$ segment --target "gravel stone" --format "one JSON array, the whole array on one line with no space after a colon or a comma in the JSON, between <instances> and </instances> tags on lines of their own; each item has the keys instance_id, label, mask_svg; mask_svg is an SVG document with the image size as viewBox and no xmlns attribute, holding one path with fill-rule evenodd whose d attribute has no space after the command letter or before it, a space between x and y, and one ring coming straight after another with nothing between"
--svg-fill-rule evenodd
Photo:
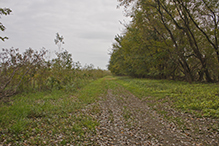
<instances>
[{"instance_id":1,"label":"gravel stone","mask_svg":"<svg viewBox=\"0 0 219 146\"><path fill-rule=\"evenodd\" d=\"M97 120L100 124L96 129L96 136L93 140L97 142L97 145L103 146L108 145L113 146L111 145L121 146L125 145L136 146L157 146L168 145L175 146L173 145L181 146L192 145L196 146L201 145L219 145L219 139L218 132L207 134L202 130L206 127L199 127L198 133L204 132L201 134L193 134L194 130L192 127L193 123L190 121L199 121L200 125L202 125L207 121L204 119L196 119L190 115L186 114L185 116L183 112L179 112L171 108L167 105L161 109L166 109L171 114L176 117L180 115L183 115L188 123L189 127L187 130L180 129L178 125L165 119L162 115L158 114L157 111L148 106L146 100L141 100L122 87L119 86L118 88L113 90L109 89L106 96L101 98L98 103L101 110L101 114L95 116ZM215 123L218 122L216 119Z\"/></svg>"}]
</instances>

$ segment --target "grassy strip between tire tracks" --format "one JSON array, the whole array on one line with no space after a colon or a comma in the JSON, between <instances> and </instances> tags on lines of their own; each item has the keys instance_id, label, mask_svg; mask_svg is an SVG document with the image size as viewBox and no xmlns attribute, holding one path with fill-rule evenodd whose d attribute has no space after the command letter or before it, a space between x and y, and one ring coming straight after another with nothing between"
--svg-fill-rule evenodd
<instances>
[{"instance_id":1,"label":"grassy strip between tire tracks","mask_svg":"<svg viewBox=\"0 0 219 146\"><path fill-rule=\"evenodd\" d=\"M215 118L219 118L219 84L217 83L212 84L198 83L194 83L190 84L186 82L178 81L161 80L143 79L136 79L125 77L117 77L117 82L130 91L136 96L140 98L150 97L150 99L165 102L171 101L172 102L174 107L182 110L188 112L196 114L196 116L202 117L202 116Z\"/></svg>"}]
</instances>

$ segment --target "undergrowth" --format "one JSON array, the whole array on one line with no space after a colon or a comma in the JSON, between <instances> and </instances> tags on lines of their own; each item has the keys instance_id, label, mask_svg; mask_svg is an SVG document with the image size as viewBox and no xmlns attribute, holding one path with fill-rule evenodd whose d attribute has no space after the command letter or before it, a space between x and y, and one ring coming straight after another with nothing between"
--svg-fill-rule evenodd
<instances>
[{"instance_id":1,"label":"undergrowth","mask_svg":"<svg viewBox=\"0 0 219 146\"><path fill-rule=\"evenodd\" d=\"M194 83L190 84L186 82L178 81L161 80L143 79L136 79L124 77L118 77L117 82L133 93L135 95L140 98L151 97L151 99L159 101L161 99L164 101L170 101L172 102L174 107L180 109L184 110L182 111L193 113L201 117L203 116L208 117L219 118L219 85L216 83L209 84L201 83Z\"/></svg>"}]
</instances>

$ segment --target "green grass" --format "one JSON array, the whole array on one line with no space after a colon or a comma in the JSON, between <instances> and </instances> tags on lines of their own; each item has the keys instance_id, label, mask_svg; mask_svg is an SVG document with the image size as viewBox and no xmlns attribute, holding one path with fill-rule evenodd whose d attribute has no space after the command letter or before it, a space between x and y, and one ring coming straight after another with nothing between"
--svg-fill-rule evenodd
<instances>
[{"instance_id":1,"label":"green grass","mask_svg":"<svg viewBox=\"0 0 219 146\"><path fill-rule=\"evenodd\" d=\"M129 118L130 120L131 115L131 111L130 113L129 108L128 110L126 106L124 106L123 109L123 116L126 121L128 121Z\"/></svg>"},{"instance_id":2,"label":"green grass","mask_svg":"<svg viewBox=\"0 0 219 146\"><path fill-rule=\"evenodd\" d=\"M94 103L98 102L99 98L106 96L108 88L112 90L113 94L118 95L118 100L120 93L124 90L115 90L121 87L121 85L138 97L142 99L152 100L157 102L147 102L153 105L157 103L169 102L176 108L202 116L206 116L215 118L219 118L219 91L218 84L202 84L196 83L190 84L185 82L162 80L136 79L121 77L114 77L108 76L90 83L79 90L72 92L66 92L66 90L54 90L51 92L41 92L17 95L9 100L11 101L6 103L2 102L0 104L0 144L23 145L65 145L69 144L78 145L95 145L96 143L91 140L92 135L95 135L95 128L99 123L94 119L92 115L97 114L101 112L99 105ZM125 119L129 119L130 113L124 106L124 111L123 115ZM164 115L167 114L165 110L159 112ZM181 119L175 119L181 122ZM87 106L88 108L84 111Z\"/></svg>"},{"instance_id":3,"label":"green grass","mask_svg":"<svg viewBox=\"0 0 219 146\"><path fill-rule=\"evenodd\" d=\"M93 144L90 138L91 135L95 135L95 127L99 123L90 115L100 112L99 108L95 105L93 106L85 112L82 111L86 106L95 102L100 99L98 98L105 95L107 90L107 86L105 81L108 77L91 82L86 86L76 92L69 93L64 90L54 90L51 92L40 92L27 94L17 95L11 99L11 101L7 103L0 103L0 144L25 145L67 145L65 144L86 145Z\"/></svg>"},{"instance_id":4,"label":"green grass","mask_svg":"<svg viewBox=\"0 0 219 146\"><path fill-rule=\"evenodd\" d=\"M203 116L211 117L215 118L219 118L219 84L214 83L210 84L194 83L190 84L186 82L178 81L161 80L141 79L136 79L124 77L118 77L116 82L120 84L135 95L140 98L151 97L151 99L156 100L160 102L160 100L165 101L170 101L172 102L174 107L180 109L181 109L187 112L195 113L196 115Z\"/></svg>"}]
</instances>

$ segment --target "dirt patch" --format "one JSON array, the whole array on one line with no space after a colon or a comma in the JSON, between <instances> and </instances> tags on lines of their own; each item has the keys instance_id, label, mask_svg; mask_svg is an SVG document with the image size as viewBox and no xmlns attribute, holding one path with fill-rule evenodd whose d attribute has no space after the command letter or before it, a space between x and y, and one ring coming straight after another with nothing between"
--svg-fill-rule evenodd
<instances>
[{"instance_id":1,"label":"dirt patch","mask_svg":"<svg viewBox=\"0 0 219 146\"><path fill-rule=\"evenodd\" d=\"M169 119L169 121L174 121L173 125L174 124L179 130L180 128L181 133L184 133L196 141L200 141L202 144L203 145L219 145L219 119L215 119L204 117L198 117L192 114L183 112L172 108L173 104L170 102L172 101L164 102L161 100L157 103L155 104L156 101L149 99L145 99L144 102L152 104L151 108L152 108L159 112L163 113L162 115Z\"/></svg>"},{"instance_id":2,"label":"dirt patch","mask_svg":"<svg viewBox=\"0 0 219 146\"><path fill-rule=\"evenodd\" d=\"M163 115L147 105L148 104L146 100L142 101L123 88L119 86L119 87L113 90L109 89L106 97L102 97L100 101L98 102L101 112L96 118L100 124L96 129L97 133L94 139L98 145L178 145L215 145L219 145L218 138L218 134L214 135L212 134L210 138L206 133L200 134L192 134L196 132L191 130L190 132L184 131L175 123L164 118L163 119ZM190 126L194 125L193 122ZM187 117L189 115L183 115ZM202 119L200 122L203 123ZM175 112L170 112L171 114ZM175 116L177 116L177 112ZM169 109L167 110L173 110Z\"/></svg>"}]
</instances>

